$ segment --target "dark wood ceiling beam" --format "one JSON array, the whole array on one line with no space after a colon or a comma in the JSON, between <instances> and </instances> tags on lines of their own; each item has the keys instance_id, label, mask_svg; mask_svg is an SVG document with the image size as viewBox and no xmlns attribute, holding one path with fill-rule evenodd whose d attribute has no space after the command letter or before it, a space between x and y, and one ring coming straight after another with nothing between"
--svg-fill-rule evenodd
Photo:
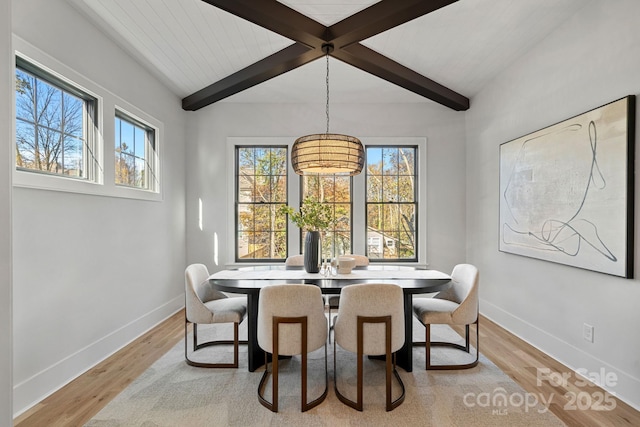
<instances>
[{"instance_id":1,"label":"dark wood ceiling beam","mask_svg":"<svg viewBox=\"0 0 640 427\"><path fill-rule=\"evenodd\" d=\"M323 56L323 51L316 49L311 49L302 43L296 43L227 77L182 99L182 109L194 111L237 93L289 71Z\"/></svg>"},{"instance_id":2,"label":"dark wood ceiling beam","mask_svg":"<svg viewBox=\"0 0 640 427\"><path fill-rule=\"evenodd\" d=\"M332 56L355 67L423 96L457 111L467 110L469 106L469 99L462 95L402 65L360 44L354 44L346 48L333 51Z\"/></svg>"},{"instance_id":3,"label":"dark wood ceiling beam","mask_svg":"<svg viewBox=\"0 0 640 427\"><path fill-rule=\"evenodd\" d=\"M207 3L295 41L292 45L221 80L184 98L182 104L184 110L196 110L301 66L324 55L322 44L326 42L334 44L334 49L330 55L362 70L456 110L465 110L469 108L469 99L410 69L362 45L358 42L453 3L458 0L383 0L329 27L323 25L275 0L201 0Z\"/></svg>"},{"instance_id":4,"label":"dark wood ceiling beam","mask_svg":"<svg viewBox=\"0 0 640 427\"><path fill-rule=\"evenodd\" d=\"M327 34L327 40L333 42L335 48L340 49L349 45L366 39L405 23L453 3L458 0L383 0L329 27Z\"/></svg>"},{"instance_id":5,"label":"dark wood ceiling beam","mask_svg":"<svg viewBox=\"0 0 640 427\"><path fill-rule=\"evenodd\" d=\"M305 44L310 47L319 48L325 40L327 27L275 0L201 0L207 3L253 23L297 42Z\"/></svg>"}]
</instances>

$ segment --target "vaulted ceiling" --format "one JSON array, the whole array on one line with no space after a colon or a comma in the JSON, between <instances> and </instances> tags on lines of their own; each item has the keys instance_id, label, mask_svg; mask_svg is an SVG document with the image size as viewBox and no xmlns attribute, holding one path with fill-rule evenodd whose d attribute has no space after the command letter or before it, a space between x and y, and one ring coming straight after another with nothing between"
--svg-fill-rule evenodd
<instances>
[{"instance_id":1,"label":"vaulted ceiling","mask_svg":"<svg viewBox=\"0 0 640 427\"><path fill-rule=\"evenodd\" d=\"M466 110L465 103L518 57L531 48L588 2L584 0L383 0L378 2L369 0L284 0L280 1L213 0L68 0L183 99L184 109L198 109L212 102L325 102L325 60L320 47L324 41L335 42L335 48L330 59L331 103L410 103L437 102L457 110Z\"/></svg>"}]
</instances>

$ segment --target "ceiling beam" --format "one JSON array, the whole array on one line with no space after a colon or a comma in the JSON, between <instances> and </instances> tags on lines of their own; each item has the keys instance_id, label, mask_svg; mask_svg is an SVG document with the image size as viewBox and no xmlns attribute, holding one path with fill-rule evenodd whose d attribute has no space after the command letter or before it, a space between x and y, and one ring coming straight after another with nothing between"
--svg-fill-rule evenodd
<instances>
[{"instance_id":1,"label":"ceiling beam","mask_svg":"<svg viewBox=\"0 0 640 427\"><path fill-rule=\"evenodd\" d=\"M355 67L381 78L457 111L463 111L469 109L469 99L458 93L366 47L357 43L340 50L334 50L332 56Z\"/></svg>"},{"instance_id":2,"label":"ceiling beam","mask_svg":"<svg viewBox=\"0 0 640 427\"><path fill-rule=\"evenodd\" d=\"M331 41L338 50L353 43L359 42L446 6L459 0L383 0L327 28L327 41Z\"/></svg>"},{"instance_id":3,"label":"ceiling beam","mask_svg":"<svg viewBox=\"0 0 640 427\"><path fill-rule=\"evenodd\" d=\"M330 55L360 69L455 110L465 110L469 108L469 99L410 69L358 43L360 41L439 9L458 0L383 0L329 27L323 25L275 0L201 0L296 42L292 45L184 98L182 104L184 110L196 110L308 63L324 55L322 44L330 43L334 48Z\"/></svg>"},{"instance_id":4,"label":"ceiling beam","mask_svg":"<svg viewBox=\"0 0 640 427\"><path fill-rule=\"evenodd\" d=\"M182 101L182 109L194 111L249 88L314 60L325 55L322 51L310 49L305 44L295 43L221 80L186 97Z\"/></svg>"}]
</instances>

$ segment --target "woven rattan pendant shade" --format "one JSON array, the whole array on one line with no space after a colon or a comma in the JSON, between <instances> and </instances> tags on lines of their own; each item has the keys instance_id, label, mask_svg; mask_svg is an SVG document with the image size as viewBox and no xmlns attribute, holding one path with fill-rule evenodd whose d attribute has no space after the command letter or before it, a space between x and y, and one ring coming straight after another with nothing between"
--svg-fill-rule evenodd
<instances>
[{"instance_id":1,"label":"woven rattan pendant shade","mask_svg":"<svg viewBox=\"0 0 640 427\"><path fill-rule=\"evenodd\" d=\"M346 135L329 133L329 54L333 49L333 44L326 44L322 47L326 54L326 91L327 95L326 102L326 133L307 135L296 139L292 148L291 157L292 167L297 174L325 174L356 175L362 172L365 158L363 145L358 138Z\"/></svg>"},{"instance_id":2,"label":"woven rattan pendant shade","mask_svg":"<svg viewBox=\"0 0 640 427\"><path fill-rule=\"evenodd\" d=\"M340 134L314 134L301 137L296 140L293 146L291 155L292 167L299 174L330 174L355 175L361 173L364 163L364 152L363 147L359 139L354 137Z\"/></svg>"}]
</instances>

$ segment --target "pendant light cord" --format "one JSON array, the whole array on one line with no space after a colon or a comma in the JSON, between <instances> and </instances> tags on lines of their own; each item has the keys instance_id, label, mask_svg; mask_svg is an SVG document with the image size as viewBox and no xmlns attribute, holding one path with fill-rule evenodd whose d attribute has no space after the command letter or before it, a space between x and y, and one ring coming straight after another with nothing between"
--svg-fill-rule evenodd
<instances>
[{"instance_id":1,"label":"pendant light cord","mask_svg":"<svg viewBox=\"0 0 640 427\"><path fill-rule=\"evenodd\" d=\"M330 133L329 132L329 54L327 51L326 58L326 119L327 123L326 130L326 134Z\"/></svg>"}]
</instances>

